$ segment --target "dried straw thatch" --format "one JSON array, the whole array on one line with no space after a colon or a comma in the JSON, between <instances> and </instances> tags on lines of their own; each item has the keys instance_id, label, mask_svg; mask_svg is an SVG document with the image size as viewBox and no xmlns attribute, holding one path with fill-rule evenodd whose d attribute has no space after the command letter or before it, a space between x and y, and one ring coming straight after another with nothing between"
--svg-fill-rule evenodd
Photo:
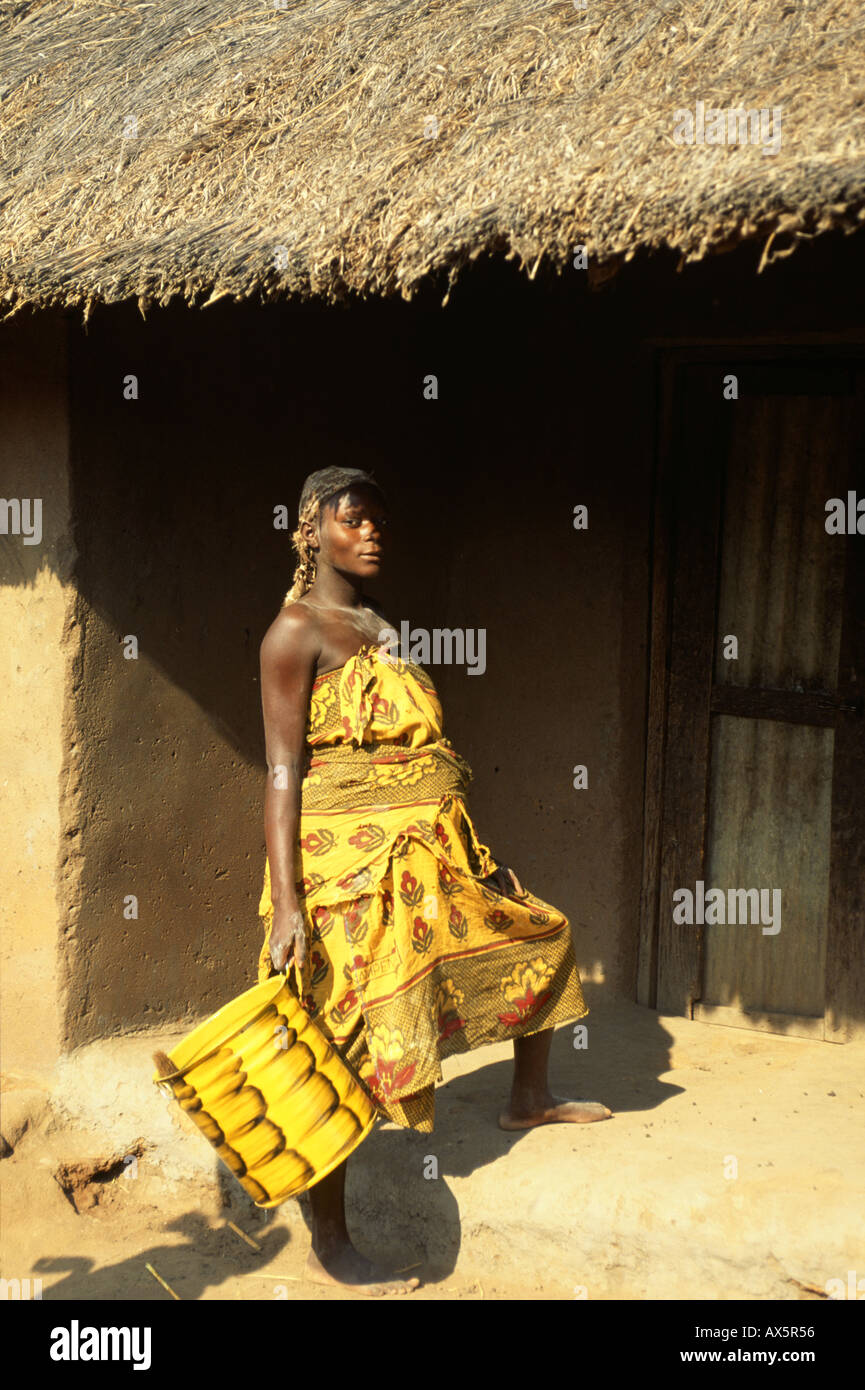
<instances>
[{"instance_id":1,"label":"dried straw thatch","mask_svg":"<svg viewBox=\"0 0 865 1390\"><path fill-rule=\"evenodd\" d=\"M431 270L445 268L452 282L461 266L485 251L514 256L533 274L542 257L570 266L575 244L585 244L596 275L642 247L672 246L690 260L748 237L778 238L769 254L836 224L852 228L865 217L865 17L860 0L589 0L453 0L141 0L0 0L0 290L8 304L113 301L136 295L141 303L287 294L411 293ZM782 148L767 157L759 146L685 146L673 140L675 108L694 109L698 99L710 107L782 108Z\"/></svg>"}]
</instances>

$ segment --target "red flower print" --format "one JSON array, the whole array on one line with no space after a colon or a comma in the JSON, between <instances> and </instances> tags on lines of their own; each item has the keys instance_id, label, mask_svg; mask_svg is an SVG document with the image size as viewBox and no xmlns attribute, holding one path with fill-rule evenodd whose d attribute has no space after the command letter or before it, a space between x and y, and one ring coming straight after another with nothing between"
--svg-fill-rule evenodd
<instances>
[{"instance_id":1,"label":"red flower print","mask_svg":"<svg viewBox=\"0 0 865 1390\"><path fill-rule=\"evenodd\" d=\"M424 953L429 950L433 939L432 929L423 917L415 917L412 934L412 947L419 953Z\"/></svg>"},{"instance_id":2,"label":"red flower print","mask_svg":"<svg viewBox=\"0 0 865 1390\"><path fill-rule=\"evenodd\" d=\"M499 1014L498 1018L505 1025L512 1026L525 1021L533 1016L550 997L552 991L548 990L536 997L530 987L525 996L512 1001L515 1007L513 1011L506 1014Z\"/></svg>"},{"instance_id":3,"label":"red flower print","mask_svg":"<svg viewBox=\"0 0 865 1390\"><path fill-rule=\"evenodd\" d=\"M452 1014L439 1017L438 1022L440 1041L446 1039L454 1033L465 1026L464 1020Z\"/></svg>"},{"instance_id":4,"label":"red flower print","mask_svg":"<svg viewBox=\"0 0 865 1390\"><path fill-rule=\"evenodd\" d=\"M355 835L349 837L348 843L359 849L370 849L382 844L385 838L385 832L380 826L372 825L361 825Z\"/></svg>"},{"instance_id":5,"label":"red flower print","mask_svg":"<svg viewBox=\"0 0 865 1390\"><path fill-rule=\"evenodd\" d=\"M392 725L398 721L398 711L394 704L383 697L373 694L371 701L373 717L381 723Z\"/></svg>"},{"instance_id":6,"label":"red flower print","mask_svg":"<svg viewBox=\"0 0 865 1390\"><path fill-rule=\"evenodd\" d=\"M306 838L299 839L301 847L309 853L316 855L325 853L331 849L335 842L335 836L331 831L323 830L319 832L312 831Z\"/></svg>"},{"instance_id":7,"label":"red flower print","mask_svg":"<svg viewBox=\"0 0 865 1390\"><path fill-rule=\"evenodd\" d=\"M506 1002L513 1007L508 1013L498 1015L501 1022L508 1026L513 1026L530 1018L537 1012L551 995L550 985L554 974L554 969L541 954L533 959L515 966L510 975L502 979L500 988Z\"/></svg>"},{"instance_id":8,"label":"red flower print","mask_svg":"<svg viewBox=\"0 0 865 1390\"><path fill-rule=\"evenodd\" d=\"M423 885L406 869L402 875L400 887L400 897L408 907L417 907L423 899Z\"/></svg>"},{"instance_id":9,"label":"red flower print","mask_svg":"<svg viewBox=\"0 0 865 1390\"><path fill-rule=\"evenodd\" d=\"M333 1006L332 1012L339 1023L343 1020L358 1006L358 998L355 990L349 989L338 1003Z\"/></svg>"},{"instance_id":10,"label":"red flower print","mask_svg":"<svg viewBox=\"0 0 865 1390\"><path fill-rule=\"evenodd\" d=\"M401 1090L410 1083L416 1070L416 1062L399 1068L396 1062L379 1060L377 1064L375 1076L366 1078L366 1083L375 1098L381 1102Z\"/></svg>"},{"instance_id":11,"label":"red flower print","mask_svg":"<svg viewBox=\"0 0 865 1390\"><path fill-rule=\"evenodd\" d=\"M451 896L464 891L462 886L454 874L447 865L439 862L438 867L438 880L441 891L448 896Z\"/></svg>"},{"instance_id":12,"label":"red flower print","mask_svg":"<svg viewBox=\"0 0 865 1390\"><path fill-rule=\"evenodd\" d=\"M511 925L514 920L499 908L487 914L484 918L485 924L493 930L501 930Z\"/></svg>"},{"instance_id":13,"label":"red flower print","mask_svg":"<svg viewBox=\"0 0 865 1390\"><path fill-rule=\"evenodd\" d=\"M347 890L356 892L365 887L369 886L371 879L370 870L363 868L352 872L337 881L338 886Z\"/></svg>"},{"instance_id":14,"label":"red flower print","mask_svg":"<svg viewBox=\"0 0 865 1390\"><path fill-rule=\"evenodd\" d=\"M416 835L421 838L427 843L432 843L434 838L431 823L425 820L419 820L407 827L407 833Z\"/></svg>"},{"instance_id":15,"label":"red flower print","mask_svg":"<svg viewBox=\"0 0 865 1390\"><path fill-rule=\"evenodd\" d=\"M320 886L324 881L321 875L314 874L297 881L295 885L298 896L306 896L316 888Z\"/></svg>"},{"instance_id":16,"label":"red flower print","mask_svg":"<svg viewBox=\"0 0 865 1390\"><path fill-rule=\"evenodd\" d=\"M438 986L432 1012L437 1025L439 1042L446 1039L465 1026L465 1021L461 1016L461 1008L465 1001L464 992L456 987L453 978L446 978Z\"/></svg>"},{"instance_id":17,"label":"red flower print","mask_svg":"<svg viewBox=\"0 0 865 1390\"><path fill-rule=\"evenodd\" d=\"M360 910L360 899L358 903L354 904L344 913L343 917L346 940L352 943L362 940L368 929L368 924L364 919L364 913Z\"/></svg>"},{"instance_id":18,"label":"red flower print","mask_svg":"<svg viewBox=\"0 0 865 1390\"><path fill-rule=\"evenodd\" d=\"M322 938L330 931L334 924L334 919L329 909L325 906L319 906L312 910L311 916L314 926L314 933L317 933L319 938Z\"/></svg>"},{"instance_id":19,"label":"red flower print","mask_svg":"<svg viewBox=\"0 0 865 1390\"><path fill-rule=\"evenodd\" d=\"M407 1062L404 1036L401 1031L383 1024L375 1026L368 1038L368 1043L373 1072L364 1074L363 1079L380 1102L398 1090L404 1090L413 1079L417 1064Z\"/></svg>"},{"instance_id":20,"label":"red flower print","mask_svg":"<svg viewBox=\"0 0 865 1390\"><path fill-rule=\"evenodd\" d=\"M318 984L326 977L329 967L328 962L319 951L313 950L310 955L310 959L312 970L312 983L314 986Z\"/></svg>"},{"instance_id":21,"label":"red flower print","mask_svg":"<svg viewBox=\"0 0 865 1390\"><path fill-rule=\"evenodd\" d=\"M452 935L459 940L465 939L468 931L468 922L465 914L461 913L456 906L452 906L448 918L448 926Z\"/></svg>"}]
</instances>

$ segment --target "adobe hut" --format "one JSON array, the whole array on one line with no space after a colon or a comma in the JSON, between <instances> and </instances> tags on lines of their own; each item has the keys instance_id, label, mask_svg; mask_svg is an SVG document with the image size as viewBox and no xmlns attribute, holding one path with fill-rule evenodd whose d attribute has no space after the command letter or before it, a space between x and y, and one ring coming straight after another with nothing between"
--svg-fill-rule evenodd
<instances>
[{"instance_id":1,"label":"adobe hut","mask_svg":"<svg viewBox=\"0 0 865 1390\"><path fill-rule=\"evenodd\" d=\"M339 460L373 467L392 496L400 545L378 595L397 623L487 630L484 679L454 665L435 670L453 739L476 771L472 807L485 839L539 893L569 912L584 980L666 1012L841 1041L865 1032L863 526L857 527L865 372L860 225L865 214L865 107L857 4L679 3L436 5L280 2L251 9L161 0L140 10L25 2L5 7L1 42L0 441L3 498L4 782L3 1066L40 1073L80 1042L193 1018L252 983L260 939L256 910L264 856L258 642L287 589L293 562L278 509L293 510L306 472ZM712 887L758 897L759 921L701 923ZM826 502L841 498L854 528L829 533Z\"/></svg>"}]
</instances>

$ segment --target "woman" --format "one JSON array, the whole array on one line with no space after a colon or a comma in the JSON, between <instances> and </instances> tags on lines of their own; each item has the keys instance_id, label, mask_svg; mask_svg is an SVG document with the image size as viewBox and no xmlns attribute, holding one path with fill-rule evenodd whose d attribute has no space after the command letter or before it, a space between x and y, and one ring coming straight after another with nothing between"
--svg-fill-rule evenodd
<instances>
[{"instance_id":1,"label":"woman","mask_svg":"<svg viewBox=\"0 0 865 1390\"><path fill-rule=\"evenodd\" d=\"M300 559L292 587L261 645L261 685L268 769L265 809L267 860L259 912L266 928L258 979L286 970L293 958L302 971L303 1004L389 1119L408 1127L431 1132L441 1057L506 1038L514 1038L515 1070L509 1107L498 1119L503 1129L518 1130L549 1122L589 1122L610 1117L609 1109L593 1102L556 1100L548 1091L546 1071L553 1026L586 1015L567 918L523 889L514 872L495 860L477 838L465 801L471 771L442 735L441 709L432 681L422 667L395 658L380 644L390 624L362 587L379 572L387 542L387 507L377 482L359 469L328 468L312 474L303 486L294 541ZM310 1189L313 1240L306 1273L317 1282L345 1284L367 1293L408 1292L419 1280L377 1280L372 1265L351 1246L344 1220L345 1164Z\"/></svg>"}]
</instances>

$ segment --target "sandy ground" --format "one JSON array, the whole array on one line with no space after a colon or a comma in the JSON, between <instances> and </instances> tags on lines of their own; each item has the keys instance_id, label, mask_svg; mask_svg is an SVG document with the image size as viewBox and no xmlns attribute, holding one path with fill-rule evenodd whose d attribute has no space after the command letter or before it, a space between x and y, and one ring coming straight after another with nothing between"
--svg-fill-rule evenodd
<instances>
[{"instance_id":1,"label":"sandy ground","mask_svg":"<svg viewBox=\"0 0 865 1390\"><path fill-rule=\"evenodd\" d=\"M569 1027L556 1033L550 1077L557 1095L600 1098L616 1112L611 1121L506 1134L495 1123L510 1077L510 1044L492 1047L447 1061L433 1136L377 1127L349 1164L349 1225L363 1253L422 1277L413 1299L823 1299L831 1279L865 1278L865 1046L841 1046L666 1018L635 1005L590 998L589 1049L576 1051ZM99 1043L72 1056L49 1086L31 1076L5 1077L2 1129L15 1150L0 1162L3 1277L41 1279L43 1299L171 1300L148 1266L182 1299L341 1299L358 1295L311 1285L302 1276L309 1245L307 1199L293 1200L271 1213L257 1209L200 1137L150 1083L152 1050L171 1045L172 1034ZM436 1157L438 1177L424 1177ZM253 1249L229 1222L257 1243Z\"/></svg>"},{"instance_id":2,"label":"sandy ground","mask_svg":"<svg viewBox=\"0 0 865 1390\"><path fill-rule=\"evenodd\" d=\"M357 1298L352 1294L311 1284L303 1275L309 1245L308 1202L305 1197L270 1212L258 1210L232 1178L216 1169L207 1190L199 1193L194 1179L179 1186L149 1168L147 1147L134 1167L131 1154L96 1153L90 1136L55 1123L48 1112L32 1126L0 1168L2 1207L2 1271L5 1278L42 1279L42 1299L171 1301L171 1296L148 1268L148 1264L181 1299L297 1300ZM424 1299L539 1298L551 1296L541 1277L508 1281L456 1276L445 1262L405 1260L399 1247L361 1238L357 1242L372 1258L390 1258L393 1270L408 1262L425 1282L411 1297ZM244 1232L259 1248L248 1245L238 1231Z\"/></svg>"}]
</instances>

